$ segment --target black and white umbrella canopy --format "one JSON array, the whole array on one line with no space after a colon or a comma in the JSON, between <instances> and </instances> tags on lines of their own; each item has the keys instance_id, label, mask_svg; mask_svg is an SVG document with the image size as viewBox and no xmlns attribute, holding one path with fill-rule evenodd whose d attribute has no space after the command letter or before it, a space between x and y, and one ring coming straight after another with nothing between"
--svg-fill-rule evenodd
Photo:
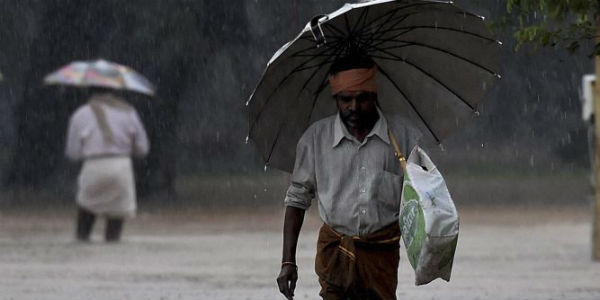
<instances>
[{"instance_id":1,"label":"black and white umbrella canopy","mask_svg":"<svg viewBox=\"0 0 600 300\"><path fill-rule=\"evenodd\" d=\"M247 103L249 110L249 138L255 145L268 165L290 172L293 168L296 144L302 134L311 123L336 113L336 107L328 85L329 70L335 60L356 51L369 55L376 62L379 100L380 108L389 119L397 115L407 119L424 133L425 138L438 143L472 117L490 86L500 76L497 72L500 43L488 29L482 17L466 11L447 1L409 1L378 0L362 3L346 4L331 14L314 17L297 37L280 48L270 60L260 82Z\"/></svg>"}]
</instances>

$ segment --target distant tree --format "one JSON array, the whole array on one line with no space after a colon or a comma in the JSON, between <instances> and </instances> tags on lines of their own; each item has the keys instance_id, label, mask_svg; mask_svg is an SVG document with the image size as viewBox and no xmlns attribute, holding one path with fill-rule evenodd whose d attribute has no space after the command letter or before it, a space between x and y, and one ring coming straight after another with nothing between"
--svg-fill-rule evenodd
<instances>
[{"instance_id":1,"label":"distant tree","mask_svg":"<svg viewBox=\"0 0 600 300\"><path fill-rule=\"evenodd\" d=\"M543 47L562 47L572 52L580 48L582 44L592 42L597 36L597 22L600 11L600 1L596 0L507 0L506 5L506 10L508 14L504 16L498 24L516 23L518 27L515 34L519 46L527 43ZM597 42L591 55L596 55L600 53Z\"/></svg>"}]
</instances>

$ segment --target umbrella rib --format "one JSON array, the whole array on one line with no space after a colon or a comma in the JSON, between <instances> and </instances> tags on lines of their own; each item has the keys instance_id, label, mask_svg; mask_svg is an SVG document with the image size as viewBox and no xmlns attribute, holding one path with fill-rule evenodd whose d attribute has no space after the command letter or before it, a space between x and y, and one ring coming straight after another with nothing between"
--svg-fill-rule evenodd
<instances>
[{"instance_id":1,"label":"umbrella rib","mask_svg":"<svg viewBox=\"0 0 600 300\"><path fill-rule=\"evenodd\" d=\"M435 81L442 86L447 90L454 95L459 99L472 110L475 110L475 107L468 102L464 99L456 92L443 82L435 76L427 71L408 60L398 57L395 55L391 53L385 51L383 52L393 57L395 57L397 62L399 60L408 64L422 73ZM390 58L381 57L377 56L373 56L377 58L391 60Z\"/></svg>"},{"instance_id":2,"label":"umbrella rib","mask_svg":"<svg viewBox=\"0 0 600 300\"><path fill-rule=\"evenodd\" d=\"M315 93L311 110L308 120L310 120L312 113L314 110L315 105L319 95L326 85L326 79L329 72L326 72L325 76L324 76L318 89ZM279 126L277 133L272 145L268 156L266 162L268 163L270 160L274 151L276 145L279 139L281 131L286 125L285 121L281 126ZM302 91L306 86L311 79L315 76L317 72L314 72L311 76L305 83L301 90L299 91ZM323 63L323 65L325 64L327 63Z\"/></svg>"},{"instance_id":3,"label":"umbrella rib","mask_svg":"<svg viewBox=\"0 0 600 300\"><path fill-rule=\"evenodd\" d=\"M266 101L263 105L263 107L268 104L268 103L272 98L276 91L281 87L284 82L288 80L291 76L295 74L297 71L292 71L282 79L279 83L273 90L269 96L267 97ZM250 129L251 133L256 123L260 118L263 110L261 109L258 113L253 122ZM317 67L319 66L315 66L315 68Z\"/></svg>"},{"instance_id":4,"label":"umbrella rib","mask_svg":"<svg viewBox=\"0 0 600 300\"><path fill-rule=\"evenodd\" d=\"M314 110L318 96L325 87L327 85L326 82L327 77L329 73L329 71L328 70L323 78L319 87L315 93L315 97L314 97L312 105L311 110L308 117L308 121L310 121L310 119ZM268 156L266 162L268 163L270 160L274 151L276 145L279 139L281 131L286 125L285 121L280 127L279 125L278 131L272 145ZM310 78L306 81L304 85L300 91L302 91L306 86L311 79L315 76L318 71L318 68L317 71L312 74ZM322 64L324 65L328 62L326 62Z\"/></svg>"},{"instance_id":5,"label":"umbrella rib","mask_svg":"<svg viewBox=\"0 0 600 300\"><path fill-rule=\"evenodd\" d=\"M320 50L319 48L315 47L315 45L311 45L301 50L299 50L289 55L294 55L302 53L308 51L317 49ZM310 36L303 36L297 39L299 40L303 40L311 42L312 42L316 41ZM334 41L336 42L327 43L324 45L331 46L332 43L334 47L342 43L339 41ZM328 37L331 38L340 40L342 38L335 36L331 36L333 37ZM326 47L325 50L327 50L332 47Z\"/></svg>"},{"instance_id":6,"label":"umbrella rib","mask_svg":"<svg viewBox=\"0 0 600 300\"><path fill-rule=\"evenodd\" d=\"M382 44L386 42L391 42L394 40L388 41L383 41L380 39L376 39L372 37L371 36L370 42L364 43L366 49L370 50L375 49L376 49L377 46ZM378 42L373 42L376 41Z\"/></svg>"},{"instance_id":7,"label":"umbrella rib","mask_svg":"<svg viewBox=\"0 0 600 300\"><path fill-rule=\"evenodd\" d=\"M299 50L289 55L291 56L295 56L299 54L302 54L308 51L318 49L313 45L310 46L301 50ZM327 47L322 50L319 54L325 53L328 50L335 47L336 46L340 46L338 45L342 42L336 41L332 43L329 43L325 44L329 46L329 45L333 44L333 47ZM314 42L314 40L308 37L306 38L301 38L313 42Z\"/></svg>"},{"instance_id":8,"label":"umbrella rib","mask_svg":"<svg viewBox=\"0 0 600 300\"><path fill-rule=\"evenodd\" d=\"M310 120L314 111L315 106L318 99L319 94L324 90L327 85L328 80L327 80L329 72L329 71L325 73L325 75L321 81L321 83L314 95L314 97L312 103L310 112L308 115L307 122L310 122Z\"/></svg>"},{"instance_id":9,"label":"umbrella rib","mask_svg":"<svg viewBox=\"0 0 600 300\"><path fill-rule=\"evenodd\" d=\"M407 18L413 15L418 15L418 11L417 13L410 13L398 16L397 16L399 19L389 26L383 30L382 31L383 25L388 24L386 23L382 23L382 25L377 29L373 35L374 37L376 36L380 36L388 32L396 30L394 28L405 21ZM386 22L390 22L388 19Z\"/></svg>"},{"instance_id":10,"label":"umbrella rib","mask_svg":"<svg viewBox=\"0 0 600 300\"><path fill-rule=\"evenodd\" d=\"M298 71L298 69L302 68L307 64L311 62L313 60L306 60L297 66L287 75L282 80L278 86L279 86L285 81L286 81L289 76ZM333 47L329 47L324 49L320 52L313 56L314 58L318 55L325 55L326 52L330 51L334 51L337 49ZM305 49L290 55L291 56L296 56L298 52L302 52L309 49ZM262 82L262 79L259 84L259 86ZM315 47L313 46L310 48L311 49ZM305 55L308 56L310 55Z\"/></svg>"},{"instance_id":11,"label":"umbrella rib","mask_svg":"<svg viewBox=\"0 0 600 300\"><path fill-rule=\"evenodd\" d=\"M373 35L366 39L357 41L364 45L369 43L364 41L364 40L368 41L374 37L383 35L389 32L396 31L402 28L394 28L399 24L400 24L407 18L411 16L424 13L423 11L411 12L398 16L395 16L398 12L412 7L428 5L433 5L446 4L444 3L429 2L431 3L417 3L403 6L395 9L381 16L369 23L367 15L369 11L367 6L362 12L354 26L351 26L347 14L344 14L344 20L346 28L350 32L346 33L328 21L322 25L328 28L336 32L341 36L329 36L329 39L338 39L342 42L349 39L345 35L356 36L358 31L360 36L367 35L364 33L369 28L375 26L379 27ZM382 31L381 29L387 25L389 21L396 17L401 19L396 21L388 28ZM303 37L302 39L310 40L310 37ZM384 22L381 21L382 18L387 18ZM359 25L362 20L362 29ZM381 25L376 23L381 22Z\"/></svg>"},{"instance_id":12,"label":"umbrella rib","mask_svg":"<svg viewBox=\"0 0 600 300\"><path fill-rule=\"evenodd\" d=\"M381 23L375 32L377 33L378 32L393 18L395 14L401 10L402 9L396 9L391 12L388 15L387 19ZM369 26L374 26L377 21L384 17L385 16L382 16L371 23ZM402 15L400 22L404 21L408 15L406 17L402 18ZM368 28L366 27L362 29L365 30Z\"/></svg>"},{"instance_id":13,"label":"umbrella rib","mask_svg":"<svg viewBox=\"0 0 600 300\"><path fill-rule=\"evenodd\" d=\"M371 39L372 41L376 40L380 40L383 39L383 35L389 32L392 32L389 30L387 30L383 32L380 31L375 33L371 35ZM403 22L403 19L402 21L399 22ZM394 31L396 31L395 29Z\"/></svg>"},{"instance_id":14,"label":"umbrella rib","mask_svg":"<svg viewBox=\"0 0 600 300\"><path fill-rule=\"evenodd\" d=\"M300 40L304 40L306 41L313 42L315 41L313 37L311 36L304 36L297 39ZM328 36L327 39L335 39L339 40L344 39L340 36L336 36L335 35L331 36ZM311 45L311 46L304 49L301 51L307 50L311 50L309 49L317 48L313 45ZM326 43L329 44L329 43L330 42Z\"/></svg>"},{"instance_id":15,"label":"umbrella rib","mask_svg":"<svg viewBox=\"0 0 600 300\"><path fill-rule=\"evenodd\" d=\"M320 64L317 64L301 68L297 69L290 73L290 74L294 74L295 73L304 71L316 68L319 68L322 64L323 63L318 63Z\"/></svg>"},{"instance_id":16,"label":"umbrella rib","mask_svg":"<svg viewBox=\"0 0 600 300\"><path fill-rule=\"evenodd\" d=\"M282 129L285 126L279 126L278 130L272 145L266 160L265 159L267 166L269 163L271 158L280 136ZM285 124L284 122L282 125Z\"/></svg>"},{"instance_id":17,"label":"umbrella rib","mask_svg":"<svg viewBox=\"0 0 600 300\"><path fill-rule=\"evenodd\" d=\"M309 123L312 116L313 111L314 113L314 108L319 95L327 85L327 78L330 71L327 71L324 76L318 88L314 95L312 103L311 110L308 116L307 120ZM274 140L268 156L266 161L269 162L271 158L280 135L282 129L286 123L283 123L278 129L278 131ZM315 76L318 71L318 68L305 83L300 92L304 89L310 80ZM336 49L338 50L334 56L334 62L337 57L342 51L342 49ZM322 64L323 65L327 64L327 61Z\"/></svg>"},{"instance_id":18,"label":"umbrella rib","mask_svg":"<svg viewBox=\"0 0 600 300\"><path fill-rule=\"evenodd\" d=\"M337 33L341 35L339 36L344 36L345 34L342 30L338 28L334 25L330 23L327 22L322 25L325 27L331 27L332 30L337 32Z\"/></svg>"},{"instance_id":19,"label":"umbrella rib","mask_svg":"<svg viewBox=\"0 0 600 300\"><path fill-rule=\"evenodd\" d=\"M276 89L292 75L297 72L297 70L312 61L313 60L306 60L299 65L295 67L292 71L281 80L276 88ZM257 85L253 93L263 84L265 76L265 74L267 70L265 70L261 79ZM271 94L268 99L273 95Z\"/></svg>"},{"instance_id":20,"label":"umbrella rib","mask_svg":"<svg viewBox=\"0 0 600 300\"><path fill-rule=\"evenodd\" d=\"M382 15L371 22L367 24L367 18L364 19L363 28L359 28L361 32L365 32L369 28L375 26L379 27L374 35L374 36L384 34L390 31L398 30L393 27L403 22L407 18L411 16L425 13L426 11L422 11L408 12L405 14L395 17L401 18L401 20L397 21L387 29L383 31L381 30L389 21L393 19L395 14L400 11L419 6L433 6L446 5L449 3L441 2L429 2L427 3L415 3L406 5L395 9ZM475 17L479 19L482 18L472 13L460 10L458 10L453 13L458 14L462 14L466 16ZM336 31L341 35L345 35L345 33L341 30L328 22L323 25L329 26ZM344 14L344 19L348 30L351 30L347 14ZM381 21L383 18L388 18L384 21ZM381 25L376 23L381 22ZM352 32L354 34L354 28Z\"/></svg>"},{"instance_id":21,"label":"umbrella rib","mask_svg":"<svg viewBox=\"0 0 600 300\"><path fill-rule=\"evenodd\" d=\"M396 9L390 14L389 15L387 20L383 21L375 31L376 32L372 34L364 33L368 31L368 29L373 27L377 21L383 17L383 16L373 22L368 26L366 26L361 30L362 35L366 35L370 37L366 40L370 40L372 41L374 37L378 36L381 30L394 16L397 12L401 10L402 9ZM398 16L400 19L390 26L390 28L395 26L401 23L412 14L410 12L409 14Z\"/></svg>"},{"instance_id":22,"label":"umbrella rib","mask_svg":"<svg viewBox=\"0 0 600 300\"><path fill-rule=\"evenodd\" d=\"M361 27L358 31L356 35L357 39L358 44L368 45L371 43L374 36L373 34L369 34L364 31L367 29L367 18L369 10L368 11L368 6L365 10L366 12L365 17L363 20L362 26ZM389 16L391 17L390 18L394 15L393 14ZM358 23L357 21L357 25L358 27Z\"/></svg>"},{"instance_id":23,"label":"umbrella rib","mask_svg":"<svg viewBox=\"0 0 600 300\"><path fill-rule=\"evenodd\" d=\"M297 55L294 55L294 57L316 57L314 58L321 57L329 57L332 55L328 54L312 54L314 55L308 54L301 54Z\"/></svg>"},{"instance_id":24,"label":"umbrella rib","mask_svg":"<svg viewBox=\"0 0 600 300\"><path fill-rule=\"evenodd\" d=\"M300 68L305 68L306 64L307 64L313 60L307 60L296 67L287 75L285 76L273 90L263 105L263 107L268 104L268 103L272 98L275 93L283 83L289 79L292 75L298 72ZM260 118L263 110L261 109L253 121L251 126L250 127L249 132L252 132L257 122ZM324 50L320 53L324 53L328 51L334 51L338 50L339 52L339 48L334 48L330 47ZM315 68L319 68L319 65L316 65ZM262 84L262 80L261 81L258 85Z\"/></svg>"},{"instance_id":25,"label":"umbrella rib","mask_svg":"<svg viewBox=\"0 0 600 300\"><path fill-rule=\"evenodd\" d=\"M374 35L373 41L374 40L380 41L377 45L383 42L396 39L397 38L402 35L412 31L416 29L417 28L411 27L401 27L395 28L390 27L384 31L377 32L377 36ZM384 37L384 35L389 33L392 32L396 32L398 31L402 31L398 33L397 33L391 37L387 38Z\"/></svg>"},{"instance_id":26,"label":"umbrella rib","mask_svg":"<svg viewBox=\"0 0 600 300\"><path fill-rule=\"evenodd\" d=\"M311 62L313 60L306 60L299 65L294 68L284 79L280 84L284 82L287 77L294 73L298 72L300 70L304 70L306 65L307 64ZM312 56L313 57L320 57L326 55L327 52L332 51L336 51L337 47L327 47L322 50L318 53ZM295 53L290 55L291 56L297 56L298 52ZM339 43L334 43L334 46L338 46ZM309 55L305 55L305 56L310 57ZM300 51L299 52L303 52L304 50Z\"/></svg>"},{"instance_id":27,"label":"umbrella rib","mask_svg":"<svg viewBox=\"0 0 600 300\"><path fill-rule=\"evenodd\" d=\"M421 43L414 42L402 41L398 40L393 42L400 42L407 43L403 45L393 46L382 48L374 48L375 50L380 51L384 51L398 49L406 47L415 46L421 47L441 52L454 57L471 64L495 76L498 76L497 72L494 71L489 68L484 66L481 64L463 56L457 54L441 48Z\"/></svg>"},{"instance_id":28,"label":"umbrella rib","mask_svg":"<svg viewBox=\"0 0 600 300\"><path fill-rule=\"evenodd\" d=\"M364 29L366 27L369 14L370 10L368 9L371 7L367 7L366 9L365 18L363 19L363 23L361 28Z\"/></svg>"},{"instance_id":29,"label":"umbrella rib","mask_svg":"<svg viewBox=\"0 0 600 300\"><path fill-rule=\"evenodd\" d=\"M348 32L350 33L351 27L349 22L348 15L346 14L344 14L344 19L347 31Z\"/></svg>"},{"instance_id":30,"label":"umbrella rib","mask_svg":"<svg viewBox=\"0 0 600 300\"><path fill-rule=\"evenodd\" d=\"M326 59L323 63L323 61L315 65L309 66L299 66L290 72L290 74L296 73L302 71L308 70L313 68L317 68L322 66L325 64L331 62ZM325 57L326 58L330 58L332 54L325 54L325 52L330 51L335 51L339 49L340 48L330 48L328 49L317 56L311 56L315 59L308 60L304 63L302 64L306 65L309 62Z\"/></svg>"},{"instance_id":31,"label":"umbrella rib","mask_svg":"<svg viewBox=\"0 0 600 300\"><path fill-rule=\"evenodd\" d=\"M363 19L366 21L366 17L368 14L369 7L364 7L366 8L362 10L360 15L358 19L355 23L351 31L349 32L352 34L356 32L358 28L360 23Z\"/></svg>"},{"instance_id":32,"label":"umbrella rib","mask_svg":"<svg viewBox=\"0 0 600 300\"><path fill-rule=\"evenodd\" d=\"M463 10L457 7L459 10L460 11L456 11L455 14L462 14L464 18L465 17L468 16L476 18L482 20L483 18L482 16L478 15L475 14L465 10Z\"/></svg>"},{"instance_id":33,"label":"umbrella rib","mask_svg":"<svg viewBox=\"0 0 600 300\"><path fill-rule=\"evenodd\" d=\"M343 16L344 16L345 25L348 33L348 37L347 35L346 40L348 43L344 46L346 46L346 55L350 54L349 53L349 51L352 51L351 47L353 46L349 43L350 41L349 36L352 34L351 29L350 22L349 24L348 14L344 14Z\"/></svg>"},{"instance_id":34,"label":"umbrella rib","mask_svg":"<svg viewBox=\"0 0 600 300\"><path fill-rule=\"evenodd\" d=\"M421 25L416 26L398 27L390 30L384 33L386 33L401 30L405 30L398 34L397 34L390 38L384 39L386 38L377 38L376 40L382 41L386 41L393 40L408 32L412 31L416 29L431 29L445 31L450 31L460 33L471 36L486 40L490 42L497 42L497 40L480 34L464 30L454 28L450 27L441 26Z\"/></svg>"},{"instance_id":35,"label":"umbrella rib","mask_svg":"<svg viewBox=\"0 0 600 300\"><path fill-rule=\"evenodd\" d=\"M335 60L328 60L330 59L326 60L319 65L316 70L312 72L311 76L306 80L299 92L301 92L305 89L308 84L314 77L317 74L320 69L320 68L329 63L331 63Z\"/></svg>"},{"instance_id":36,"label":"umbrella rib","mask_svg":"<svg viewBox=\"0 0 600 300\"><path fill-rule=\"evenodd\" d=\"M373 20L368 26L372 26L377 22L387 15L391 15L392 16L398 12L399 11L405 10L413 7L430 5L437 6L441 4L448 4L446 3L433 2L430 2L426 3L416 3L410 4L400 7L397 8ZM425 11L420 10L422 11L408 12L404 14L397 17L404 17L406 18L410 16L425 13ZM377 31L379 31L383 26L385 24L391 20L391 18L388 18L387 20L382 23L380 27ZM397 22L396 24L392 26L394 26L398 24Z\"/></svg>"},{"instance_id":37,"label":"umbrella rib","mask_svg":"<svg viewBox=\"0 0 600 300\"><path fill-rule=\"evenodd\" d=\"M379 35L384 34L388 32L397 30L403 28L393 28L397 25L401 23L407 18L413 15L425 13L422 11L418 11L416 12L410 12L406 14L398 16L404 18L400 22L396 22L391 26L384 30L381 30L385 24L391 20L391 17L389 18L381 24L374 35ZM438 3L416 3L418 4L409 5L395 10L389 13L390 16L393 16L399 10L408 8L414 6L419 5L440 4ZM462 14L466 16L474 17L481 20L481 17L466 11L461 11L453 12L456 14ZM380 20L386 15L384 15L374 20L372 24ZM492 41L497 41L486 37L474 34L482 38L491 40ZM436 26L429 26L434 28ZM440 28L442 27L437 27Z\"/></svg>"},{"instance_id":38,"label":"umbrella rib","mask_svg":"<svg viewBox=\"0 0 600 300\"><path fill-rule=\"evenodd\" d=\"M323 78L319 87L315 93L312 103L311 110L308 116L308 117L307 121L310 122L310 120L314 111L316 104L319 95L327 85L328 81L327 78L331 71L331 65L329 69L326 73ZM341 50L334 54L334 61L338 59L337 58L342 51Z\"/></svg>"},{"instance_id":39,"label":"umbrella rib","mask_svg":"<svg viewBox=\"0 0 600 300\"><path fill-rule=\"evenodd\" d=\"M392 84L404 98L426 127L439 144L440 140L435 133L421 114L417 109L414 104L410 99L405 93L390 76L380 64L376 63L375 63L381 74L388 80L392 83Z\"/></svg>"},{"instance_id":40,"label":"umbrella rib","mask_svg":"<svg viewBox=\"0 0 600 300\"><path fill-rule=\"evenodd\" d=\"M370 10L370 7L367 6L361 13L361 15L357 21L356 22L354 27L352 31L352 35L355 36L360 42L360 38L363 34L363 31L366 26Z\"/></svg>"},{"instance_id":41,"label":"umbrella rib","mask_svg":"<svg viewBox=\"0 0 600 300\"><path fill-rule=\"evenodd\" d=\"M399 16L401 19L397 21L386 29L381 30L386 23L382 23L375 33L371 35L370 41L379 41L373 46L377 46L387 41L393 40L403 35L416 29L427 29L444 30L457 32L473 36L493 42L497 42L497 40L488 37L483 35L471 32L450 27L440 26L421 25L413 26L408 26L396 27L409 17L413 15L419 14L421 12L416 12L414 13L410 13ZM403 31L389 38L383 38L382 36L386 34L401 30ZM386 22L390 22L387 19ZM364 28L363 31L367 31Z\"/></svg>"},{"instance_id":42,"label":"umbrella rib","mask_svg":"<svg viewBox=\"0 0 600 300\"><path fill-rule=\"evenodd\" d=\"M398 7L384 14L376 19L375 19L368 25L371 26L375 24L375 23L385 17L390 16L387 20L382 23L382 26L390 20L393 15L397 13L399 11L405 10L416 6L429 5L437 5L440 3L412 3L414 4L410 4L400 7ZM419 14L424 12L422 11L417 11L413 13L408 13L409 15L412 14Z\"/></svg>"},{"instance_id":43,"label":"umbrella rib","mask_svg":"<svg viewBox=\"0 0 600 300\"><path fill-rule=\"evenodd\" d=\"M304 67L295 69L291 72L292 74L295 73L303 71L321 67L326 64L329 63L334 62L328 59L326 59L317 64ZM320 58L327 57L325 58L329 58L332 56L325 57L327 56L321 56L323 57L318 57ZM315 60L319 59L317 58L313 59Z\"/></svg>"}]
</instances>

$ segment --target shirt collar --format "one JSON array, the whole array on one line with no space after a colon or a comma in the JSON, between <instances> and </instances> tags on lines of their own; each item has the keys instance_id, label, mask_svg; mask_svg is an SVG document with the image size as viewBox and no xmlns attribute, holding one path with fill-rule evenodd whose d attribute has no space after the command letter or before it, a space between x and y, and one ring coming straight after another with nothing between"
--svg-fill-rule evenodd
<instances>
[{"instance_id":1,"label":"shirt collar","mask_svg":"<svg viewBox=\"0 0 600 300\"><path fill-rule=\"evenodd\" d=\"M373 128L370 133L366 137L364 143L371 137L376 134L383 142L390 144L388 133L388 126L387 121L382 113L378 107L377 112L379 117ZM336 147L344 137L352 141L357 141L355 137L351 135L342 121L339 112L338 112L334 122L334 134L332 147Z\"/></svg>"}]
</instances>

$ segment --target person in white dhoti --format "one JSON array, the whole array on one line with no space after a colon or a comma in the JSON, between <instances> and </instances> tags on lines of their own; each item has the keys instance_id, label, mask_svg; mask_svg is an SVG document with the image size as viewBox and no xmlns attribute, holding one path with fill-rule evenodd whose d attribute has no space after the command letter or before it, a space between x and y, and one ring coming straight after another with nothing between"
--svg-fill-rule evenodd
<instances>
[{"instance_id":1,"label":"person in white dhoti","mask_svg":"<svg viewBox=\"0 0 600 300\"><path fill-rule=\"evenodd\" d=\"M83 160L83 165L79 175L76 201L78 208L76 238L81 241L88 241L95 221L96 216L105 216L107 220L105 235L106 241L120 241L124 219L134 217L136 212L136 195L131 156L143 157L149 152L149 142L143 125L135 109L125 101L109 91L96 89L86 104L78 108L70 118L65 152L68 158L75 161Z\"/></svg>"}]
</instances>

